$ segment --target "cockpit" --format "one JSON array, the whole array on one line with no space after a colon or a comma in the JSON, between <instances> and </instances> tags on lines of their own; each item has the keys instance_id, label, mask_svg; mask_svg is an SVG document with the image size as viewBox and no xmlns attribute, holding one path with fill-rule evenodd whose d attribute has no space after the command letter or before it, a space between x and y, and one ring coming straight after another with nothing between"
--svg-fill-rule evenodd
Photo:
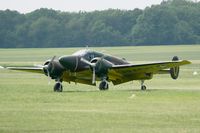
<instances>
[{"instance_id":1,"label":"cockpit","mask_svg":"<svg viewBox=\"0 0 200 133\"><path fill-rule=\"evenodd\" d=\"M88 53L92 51L88 49L84 49L77 51L71 55L79 56L83 56Z\"/></svg>"},{"instance_id":2,"label":"cockpit","mask_svg":"<svg viewBox=\"0 0 200 133\"><path fill-rule=\"evenodd\" d=\"M81 57L85 58L85 59L90 61L92 59L96 57L102 57L103 55L103 54L98 52L87 49L82 49L84 50L80 50L74 53L73 55L77 56L81 56Z\"/></svg>"}]
</instances>

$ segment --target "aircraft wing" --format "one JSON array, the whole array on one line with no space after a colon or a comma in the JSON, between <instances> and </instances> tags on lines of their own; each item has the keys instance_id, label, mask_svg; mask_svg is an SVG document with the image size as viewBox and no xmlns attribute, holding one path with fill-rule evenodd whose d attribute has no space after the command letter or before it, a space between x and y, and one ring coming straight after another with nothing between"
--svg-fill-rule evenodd
<instances>
[{"instance_id":1,"label":"aircraft wing","mask_svg":"<svg viewBox=\"0 0 200 133\"><path fill-rule=\"evenodd\" d=\"M42 67L30 67L32 66L28 67L27 66L25 67L5 67L6 69L13 70L22 71L35 73L39 73L44 74L43 69Z\"/></svg>"},{"instance_id":2,"label":"aircraft wing","mask_svg":"<svg viewBox=\"0 0 200 133\"><path fill-rule=\"evenodd\" d=\"M142 75L149 74L160 74L169 73L169 70L166 70L175 67L176 67L183 65L192 63L186 60L181 60L183 61L177 61L159 62L143 64L133 64L119 65L115 65L111 68L109 69L108 74L109 78L113 81L117 81L116 84L117 84L130 81L135 79L136 80L145 77Z\"/></svg>"}]
</instances>

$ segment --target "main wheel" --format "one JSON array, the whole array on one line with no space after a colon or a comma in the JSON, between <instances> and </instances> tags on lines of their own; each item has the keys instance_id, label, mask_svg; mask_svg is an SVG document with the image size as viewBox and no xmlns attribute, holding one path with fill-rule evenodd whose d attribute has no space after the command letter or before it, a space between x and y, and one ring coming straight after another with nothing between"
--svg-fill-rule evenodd
<instances>
[{"instance_id":1,"label":"main wheel","mask_svg":"<svg viewBox=\"0 0 200 133\"><path fill-rule=\"evenodd\" d=\"M99 89L102 90L108 90L109 86L107 82L108 81L102 81L99 85Z\"/></svg>"},{"instance_id":2,"label":"main wheel","mask_svg":"<svg viewBox=\"0 0 200 133\"><path fill-rule=\"evenodd\" d=\"M59 82L57 82L54 86L54 92L62 92L63 91L63 87L61 83Z\"/></svg>"},{"instance_id":3,"label":"main wheel","mask_svg":"<svg viewBox=\"0 0 200 133\"><path fill-rule=\"evenodd\" d=\"M170 72L171 78L176 80L178 78L179 74L179 68L180 70L179 66L171 68L170 67ZM174 56L172 60L173 61L178 61L180 59L176 56Z\"/></svg>"},{"instance_id":4,"label":"main wheel","mask_svg":"<svg viewBox=\"0 0 200 133\"><path fill-rule=\"evenodd\" d=\"M144 90L142 91L146 90L146 86L144 85L142 85L141 88L141 90Z\"/></svg>"}]
</instances>

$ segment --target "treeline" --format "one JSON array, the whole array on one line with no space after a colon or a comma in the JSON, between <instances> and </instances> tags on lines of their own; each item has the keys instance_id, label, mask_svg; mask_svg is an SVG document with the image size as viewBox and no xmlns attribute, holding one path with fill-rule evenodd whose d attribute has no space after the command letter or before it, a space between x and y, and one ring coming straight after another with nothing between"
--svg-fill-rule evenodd
<instances>
[{"instance_id":1,"label":"treeline","mask_svg":"<svg viewBox=\"0 0 200 133\"><path fill-rule=\"evenodd\" d=\"M111 9L102 11L84 12L80 12L76 13L72 12L64 12L47 9L41 9L25 14L20 14L19 12L10 10L0 11L0 48L21 47L63 47L92 46L101 46L146 45L158 45L189 44L200 44L200 3L184 0L169 0L163 2L159 5L154 5L143 10L138 9L130 10L117 10Z\"/></svg>"}]
</instances>

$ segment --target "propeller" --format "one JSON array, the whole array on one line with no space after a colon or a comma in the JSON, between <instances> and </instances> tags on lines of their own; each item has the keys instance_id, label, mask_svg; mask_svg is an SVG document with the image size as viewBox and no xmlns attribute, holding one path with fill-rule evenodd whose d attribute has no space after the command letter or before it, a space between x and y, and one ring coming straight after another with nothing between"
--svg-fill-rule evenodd
<instances>
[{"instance_id":1,"label":"propeller","mask_svg":"<svg viewBox=\"0 0 200 133\"><path fill-rule=\"evenodd\" d=\"M51 81L51 79L49 71L47 70L48 81L48 85L50 85Z\"/></svg>"},{"instance_id":2,"label":"propeller","mask_svg":"<svg viewBox=\"0 0 200 133\"><path fill-rule=\"evenodd\" d=\"M92 80L92 84L95 84L96 80L95 79L95 67L93 67L93 73Z\"/></svg>"},{"instance_id":3,"label":"propeller","mask_svg":"<svg viewBox=\"0 0 200 133\"><path fill-rule=\"evenodd\" d=\"M50 72L53 72L54 68L54 66L53 62L56 57L57 56L53 56L53 57L49 63L48 66L48 68Z\"/></svg>"},{"instance_id":4,"label":"propeller","mask_svg":"<svg viewBox=\"0 0 200 133\"><path fill-rule=\"evenodd\" d=\"M54 63L53 62L56 57L57 56L53 56L53 57L50 61L48 65L43 66L43 69L45 69L47 73L48 79L49 79L48 84L50 84L51 76L50 78L50 73L52 73L54 69Z\"/></svg>"},{"instance_id":5,"label":"propeller","mask_svg":"<svg viewBox=\"0 0 200 133\"><path fill-rule=\"evenodd\" d=\"M91 67L93 72L92 75L92 84L95 84L96 80L95 81L96 73L96 67L98 62L103 60L105 57L105 55L103 55L103 56L99 58L99 59L96 63L92 63L87 60L83 58L79 59L82 61L87 64Z\"/></svg>"},{"instance_id":6,"label":"propeller","mask_svg":"<svg viewBox=\"0 0 200 133\"><path fill-rule=\"evenodd\" d=\"M93 74L92 79L92 84L95 84L96 80L95 79L96 76L94 75L96 74L95 71L96 63L92 63L83 58L80 59L80 60L89 65L92 67Z\"/></svg>"}]
</instances>

